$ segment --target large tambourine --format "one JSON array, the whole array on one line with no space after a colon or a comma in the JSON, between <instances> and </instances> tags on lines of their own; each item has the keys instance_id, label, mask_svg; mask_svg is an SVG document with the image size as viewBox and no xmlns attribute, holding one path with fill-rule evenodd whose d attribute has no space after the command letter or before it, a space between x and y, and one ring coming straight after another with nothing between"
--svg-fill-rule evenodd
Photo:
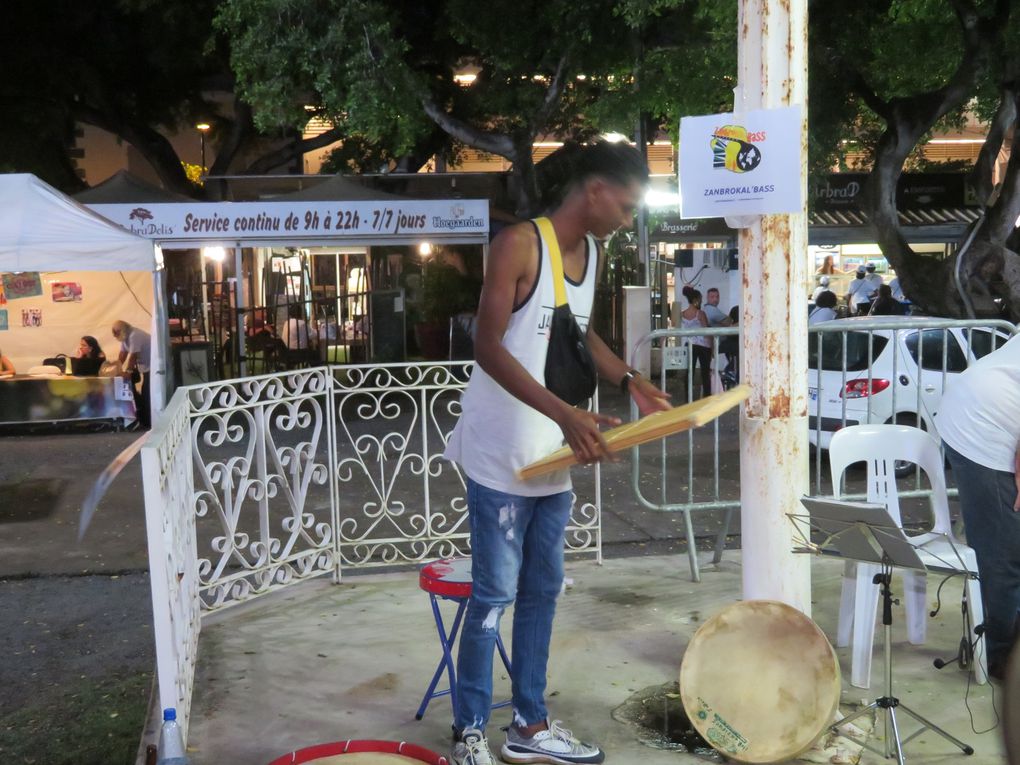
<instances>
[{"instance_id":1,"label":"large tambourine","mask_svg":"<svg viewBox=\"0 0 1020 765\"><path fill-rule=\"evenodd\" d=\"M680 673L680 697L693 726L710 745L726 757L744 763L783 763L806 752L833 724L842 688L838 660L828 639L813 621L791 606L775 601L751 600L730 605L707 620L694 635L683 658Z\"/></svg>"},{"instance_id":2,"label":"large tambourine","mask_svg":"<svg viewBox=\"0 0 1020 765\"><path fill-rule=\"evenodd\" d=\"M706 424L739 404L750 396L751 387L742 383L727 391L663 411L654 412L639 419L605 431L603 435L610 453L617 452ZM520 469L517 476L522 480L526 480L577 464L577 459L570 447L566 446L539 460Z\"/></svg>"}]
</instances>

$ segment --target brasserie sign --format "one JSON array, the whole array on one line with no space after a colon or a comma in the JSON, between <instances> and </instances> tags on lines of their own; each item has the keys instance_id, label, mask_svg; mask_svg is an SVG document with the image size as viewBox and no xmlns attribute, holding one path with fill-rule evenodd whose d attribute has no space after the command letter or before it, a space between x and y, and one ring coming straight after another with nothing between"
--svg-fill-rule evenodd
<instances>
[{"instance_id":1,"label":"brasserie sign","mask_svg":"<svg viewBox=\"0 0 1020 765\"><path fill-rule=\"evenodd\" d=\"M136 204L98 204L89 206L92 210L137 235L160 241L260 240L347 239L363 241L388 237L410 238L476 236L487 235L489 228L488 204L487 200L408 200L394 203L388 201L312 202L199 202Z\"/></svg>"}]
</instances>

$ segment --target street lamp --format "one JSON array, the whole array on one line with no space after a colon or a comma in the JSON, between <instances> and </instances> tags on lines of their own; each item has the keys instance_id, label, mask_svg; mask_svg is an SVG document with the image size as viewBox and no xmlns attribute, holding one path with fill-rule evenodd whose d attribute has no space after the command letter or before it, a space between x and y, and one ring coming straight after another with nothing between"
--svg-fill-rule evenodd
<instances>
[{"instance_id":1,"label":"street lamp","mask_svg":"<svg viewBox=\"0 0 1020 765\"><path fill-rule=\"evenodd\" d=\"M200 132L201 142L201 169L204 174L206 170L205 147L205 138L206 132L210 130L211 126L209 123L201 122L195 125L195 127Z\"/></svg>"}]
</instances>

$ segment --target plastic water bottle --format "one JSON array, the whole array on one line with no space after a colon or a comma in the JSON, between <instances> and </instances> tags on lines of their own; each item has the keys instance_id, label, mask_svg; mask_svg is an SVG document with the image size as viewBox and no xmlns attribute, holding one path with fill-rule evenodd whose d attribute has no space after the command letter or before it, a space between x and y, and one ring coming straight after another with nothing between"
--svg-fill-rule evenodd
<instances>
[{"instance_id":1,"label":"plastic water bottle","mask_svg":"<svg viewBox=\"0 0 1020 765\"><path fill-rule=\"evenodd\" d=\"M188 765L181 728L176 719L176 708L166 708L163 713L163 722L160 730L157 765Z\"/></svg>"}]
</instances>

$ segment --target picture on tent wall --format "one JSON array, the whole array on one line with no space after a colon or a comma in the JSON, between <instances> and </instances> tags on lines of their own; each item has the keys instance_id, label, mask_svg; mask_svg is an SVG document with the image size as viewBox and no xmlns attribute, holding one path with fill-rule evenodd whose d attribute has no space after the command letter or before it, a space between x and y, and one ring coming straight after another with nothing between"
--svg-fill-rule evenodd
<instances>
[{"instance_id":1,"label":"picture on tent wall","mask_svg":"<svg viewBox=\"0 0 1020 765\"><path fill-rule=\"evenodd\" d=\"M39 296L43 295L41 278L39 272L23 272L21 273L5 273L2 278L5 295L8 301L24 298Z\"/></svg>"},{"instance_id":2,"label":"picture on tent wall","mask_svg":"<svg viewBox=\"0 0 1020 765\"><path fill-rule=\"evenodd\" d=\"M22 309L21 313L22 317L22 327L35 328L42 327L42 309Z\"/></svg>"},{"instance_id":3,"label":"picture on tent wall","mask_svg":"<svg viewBox=\"0 0 1020 765\"><path fill-rule=\"evenodd\" d=\"M7 331L9 328L8 318L8 314L7 310L0 310L0 331Z\"/></svg>"},{"instance_id":4,"label":"picture on tent wall","mask_svg":"<svg viewBox=\"0 0 1020 765\"><path fill-rule=\"evenodd\" d=\"M83 291L80 283L70 282L51 282L51 293L53 302L81 302L83 298Z\"/></svg>"}]
</instances>

